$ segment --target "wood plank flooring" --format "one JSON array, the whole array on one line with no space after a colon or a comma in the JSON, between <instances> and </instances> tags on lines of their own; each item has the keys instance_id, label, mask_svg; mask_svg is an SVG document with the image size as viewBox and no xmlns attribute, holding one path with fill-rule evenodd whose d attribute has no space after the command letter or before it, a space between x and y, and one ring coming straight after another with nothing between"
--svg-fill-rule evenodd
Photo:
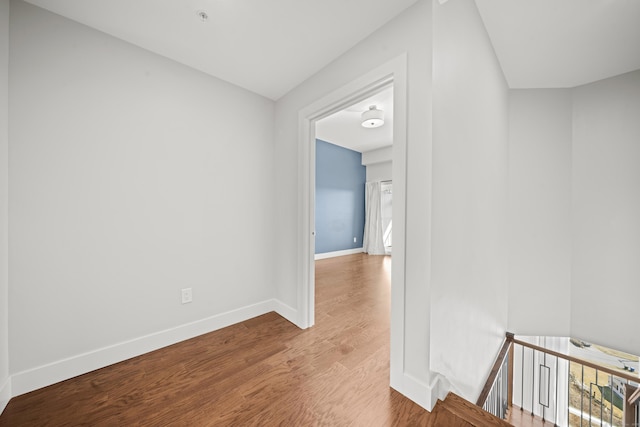
<instances>
[{"instance_id":1,"label":"wood plank flooring","mask_svg":"<svg viewBox=\"0 0 640 427\"><path fill-rule=\"evenodd\" d=\"M316 326L302 331L274 313L268 314L11 399L0 419L0 426L167 426L425 426L430 413L389 388L390 257L356 255L316 261Z\"/></svg>"},{"instance_id":2,"label":"wood plank flooring","mask_svg":"<svg viewBox=\"0 0 640 427\"><path fill-rule=\"evenodd\" d=\"M509 427L511 424L485 411L481 408L451 392L446 397L444 401L438 400L430 416L428 427L458 426L463 427L469 426L473 427L477 426L486 427Z\"/></svg>"}]
</instances>

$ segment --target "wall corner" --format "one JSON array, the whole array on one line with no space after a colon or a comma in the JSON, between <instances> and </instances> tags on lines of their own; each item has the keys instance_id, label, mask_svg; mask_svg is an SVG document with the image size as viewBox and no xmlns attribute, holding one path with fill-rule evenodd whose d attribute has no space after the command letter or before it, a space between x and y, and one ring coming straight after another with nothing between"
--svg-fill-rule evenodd
<instances>
[{"instance_id":1,"label":"wall corner","mask_svg":"<svg viewBox=\"0 0 640 427\"><path fill-rule=\"evenodd\" d=\"M12 396L11 385L11 377L9 376L4 383L0 387L0 415L2 414Z\"/></svg>"}]
</instances>

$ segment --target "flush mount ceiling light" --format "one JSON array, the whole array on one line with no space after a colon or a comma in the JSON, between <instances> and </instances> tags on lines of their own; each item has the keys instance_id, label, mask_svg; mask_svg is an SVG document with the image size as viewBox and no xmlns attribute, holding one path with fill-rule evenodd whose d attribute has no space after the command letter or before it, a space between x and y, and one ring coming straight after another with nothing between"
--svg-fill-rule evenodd
<instances>
[{"instance_id":1,"label":"flush mount ceiling light","mask_svg":"<svg viewBox=\"0 0 640 427\"><path fill-rule=\"evenodd\" d=\"M382 126L384 123L384 111L377 109L375 105L371 105L367 111L363 112L361 116L362 122L362 126L366 128L376 128Z\"/></svg>"}]
</instances>

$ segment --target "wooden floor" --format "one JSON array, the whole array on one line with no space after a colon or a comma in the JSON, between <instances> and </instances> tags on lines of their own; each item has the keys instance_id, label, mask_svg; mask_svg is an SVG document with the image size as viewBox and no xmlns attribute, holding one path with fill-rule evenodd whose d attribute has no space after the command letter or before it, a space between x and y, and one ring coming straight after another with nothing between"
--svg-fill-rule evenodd
<instances>
[{"instance_id":1,"label":"wooden floor","mask_svg":"<svg viewBox=\"0 0 640 427\"><path fill-rule=\"evenodd\" d=\"M221 426L425 426L430 414L389 387L390 257L358 255L316 261L316 326L304 331L272 313L187 341L12 399L0 418L0 426L71 426L75 425L108 426L148 425Z\"/></svg>"},{"instance_id":2,"label":"wooden floor","mask_svg":"<svg viewBox=\"0 0 640 427\"><path fill-rule=\"evenodd\" d=\"M450 392L446 397L444 401L438 400L430 415L428 427L474 427L478 426L485 427L508 427L512 425L509 423L492 415L481 408L455 394Z\"/></svg>"}]
</instances>

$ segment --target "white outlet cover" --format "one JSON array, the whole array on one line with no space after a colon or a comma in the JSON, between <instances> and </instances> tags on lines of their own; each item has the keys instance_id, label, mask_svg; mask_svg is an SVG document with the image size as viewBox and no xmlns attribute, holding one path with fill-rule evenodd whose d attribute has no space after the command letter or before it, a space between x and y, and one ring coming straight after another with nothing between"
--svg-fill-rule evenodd
<instances>
[{"instance_id":1,"label":"white outlet cover","mask_svg":"<svg viewBox=\"0 0 640 427\"><path fill-rule=\"evenodd\" d=\"M181 290L182 300L182 304L188 303L192 302L192 289L190 288L185 288Z\"/></svg>"}]
</instances>

